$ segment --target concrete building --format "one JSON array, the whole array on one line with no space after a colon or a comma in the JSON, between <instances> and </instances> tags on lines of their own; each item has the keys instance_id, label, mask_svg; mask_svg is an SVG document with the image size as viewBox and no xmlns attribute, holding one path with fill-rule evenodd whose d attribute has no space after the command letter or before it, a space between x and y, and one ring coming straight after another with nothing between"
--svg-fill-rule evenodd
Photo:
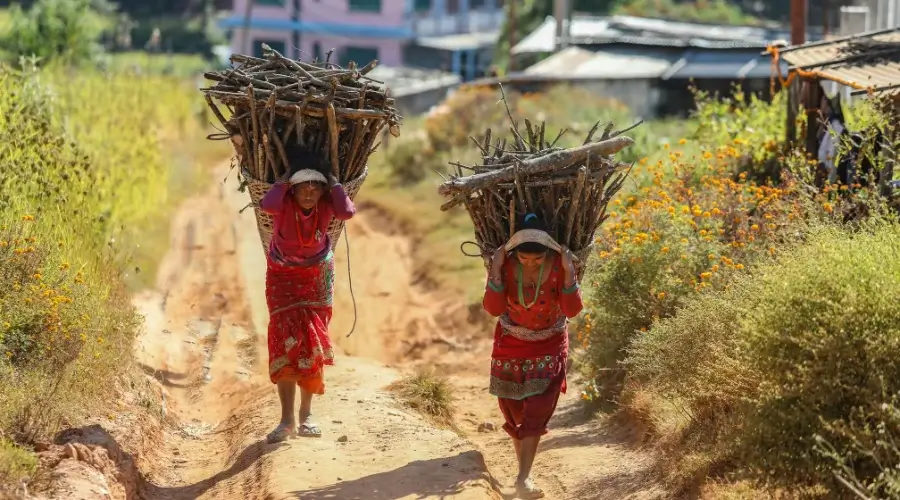
<instances>
[{"instance_id":1,"label":"concrete building","mask_svg":"<svg viewBox=\"0 0 900 500\"><path fill-rule=\"evenodd\" d=\"M248 0L235 0L232 15L222 21L222 26L232 32L231 51L241 53L260 53L261 43L265 43L293 58L322 58L330 50L334 50L333 59L342 64L354 60L361 64L377 58L383 65L394 67L410 65L439 68L471 79L477 70L479 59L485 59L481 51L485 43L490 43L492 33L497 33L503 20L502 0L254 0L249 21L249 31L245 32L245 16ZM406 50L409 46L438 47L438 53ZM445 57L445 64L433 65L437 57ZM480 34L481 38L466 40L468 34Z\"/></svg>"},{"instance_id":2,"label":"concrete building","mask_svg":"<svg viewBox=\"0 0 900 500\"><path fill-rule=\"evenodd\" d=\"M576 16L560 28L552 16L513 48L513 53L525 56L552 55L520 73L510 75L504 80L512 87L527 91L554 84L567 83L621 102L629 107L635 115L645 118L685 115L695 107L691 87L728 96L736 85L746 92L767 96L770 92L771 58L762 54L770 42L790 37L785 31L752 26L725 26L623 16ZM788 66L782 63L781 70L785 74ZM556 51L559 44L567 47Z\"/></svg>"}]
</instances>

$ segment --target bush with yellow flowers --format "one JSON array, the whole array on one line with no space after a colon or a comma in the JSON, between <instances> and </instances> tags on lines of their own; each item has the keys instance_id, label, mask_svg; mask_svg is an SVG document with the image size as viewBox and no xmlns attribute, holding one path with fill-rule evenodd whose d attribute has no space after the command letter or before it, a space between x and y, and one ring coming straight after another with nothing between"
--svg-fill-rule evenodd
<instances>
[{"instance_id":1,"label":"bush with yellow flowers","mask_svg":"<svg viewBox=\"0 0 900 500\"><path fill-rule=\"evenodd\" d=\"M215 157L204 139L206 125L195 112L203 102L191 84L171 78L52 68L0 69L0 301L0 438L14 441L17 446L0 446L0 487L31 467L23 447L48 438L62 426L96 414L116 399L114 393L132 369L132 348L139 321L130 299L128 287L142 284L130 278L136 265L152 270L163 251L136 247L166 246L168 212L181 197L197 187L198 163ZM226 150L219 143L217 157L224 160Z\"/></svg>"},{"instance_id":2,"label":"bush with yellow flowers","mask_svg":"<svg viewBox=\"0 0 900 500\"><path fill-rule=\"evenodd\" d=\"M797 225L802 223L802 206L791 183L759 184L743 167L744 158L761 150L774 155L776 150L767 146L779 132L776 126L754 131L745 137L731 134L763 125L757 122L759 116L771 116L779 102L767 103L738 95L732 101L719 101L701 95L694 131L674 144L665 144L657 156L641 159L632 172L638 184L610 203L611 211L596 241L597 260L585 281L589 309L576 331L584 349L589 381L583 397L603 401L617 399L628 373L621 363L631 342L661 318L669 317L699 293L725 288L735 275L744 274L753 263L776 252L778 247L797 233ZM739 128L717 115L731 109ZM763 155L754 157L754 161L765 161Z\"/></svg>"}]
</instances>

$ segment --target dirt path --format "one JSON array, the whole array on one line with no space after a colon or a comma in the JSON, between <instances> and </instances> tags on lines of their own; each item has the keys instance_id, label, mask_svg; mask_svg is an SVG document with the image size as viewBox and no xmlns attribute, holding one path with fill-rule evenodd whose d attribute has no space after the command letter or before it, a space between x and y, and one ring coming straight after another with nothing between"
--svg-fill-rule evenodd
<instances>
[{"instance_id":1,"label":"dirt path","mask_svg":"<svg viewBox=\"0 0 900 500\"><path fill-rule=\"evenodd\" d=\"M339 347L360 357L339 354L336 367L327 372L328 394L314 402L314 412L324 432L323 439L295 439L284 445L268 445L261 441L278 420L279 410L274 387L268 382L264 338L266 320L263 291L264 263L251 210L236 218L235 213L247 201L232 185L218 186L209 194L186 204L174 225L171 249L161 270L158 286L164 293L142 295L137 301L147 317L146 334L141 337L137 353L146 371L155 375L168 390L168 410L183 424L181 433L167 435L144 488L144 497L151 500L224 499L426 499L437 498L482 499L494 496L480 454L466 441L451 431L438 429L396 403L385 389L400 374L375 360L397 355L387 337L401 334L416 311L424 318L434 314L407 287L411 273L408 244L401 238L370 230L365 211L349 225L354 240L353 273L359 320L353 337L343 338L352 325L352 305L346 285L346 272L339 272L333 329ZM343 248L338 253L339 270L347 263ZM381 255L400 255L399 259L372 258Z\"/></svg>"},{"instance_id":2,"label":"dirt path","mask_svg":"<svg viewBox=\"0 0 900 500\"><path fill-rule=\"evenodd\" d=\"M337 251L337 287L332 334L339 351L337 366L327 371L328 394L314 401L314 414L325 435L320 439L296 439L282 445L266 445L263 440L279 419L278 398L267 377L265 334L264 261L252 212L237 213L248 201L232 182L222 186L220 170L211 177L211 192L187 202L174 220L170 250L160 269L156 291L141 294L134 301L147 320L136 350L141 367L162 385L165 414L174 427L131 422L127 447L137 458L110 452L114 462L131 466L137 479L106 471L107 483L85 479L84 466L54 499L123 498L114 491L129 490L146 500L417 499L476 500L510 498L516 463L509 440L499 427L502 421L496 402L486 391L486 367L491 347L491 327L478 308L421 288L414 280L414 251L409 240L391 227L390 218L375 207L363 206L349 225L354 298L350 295L346 269L348 256L342 240ZM647 478L649 463L645 455L629 448L612 432L580 410L575 386L563 399L535 467L535 477L553 499L656 499L664 496ZM458 394L457 428L464 434L438 428L396 402L386 388L405 372L432 369L451 377ZM56 452L62 464L83 466L65 450ZM101 428L99 440L108 449L111 438ZM352 337L345 338L353 325L355 306L357 322ZM113 490L109 497L96 492ZM115 482L129 484L117 489Z\"/></svg>"}]
</instances>

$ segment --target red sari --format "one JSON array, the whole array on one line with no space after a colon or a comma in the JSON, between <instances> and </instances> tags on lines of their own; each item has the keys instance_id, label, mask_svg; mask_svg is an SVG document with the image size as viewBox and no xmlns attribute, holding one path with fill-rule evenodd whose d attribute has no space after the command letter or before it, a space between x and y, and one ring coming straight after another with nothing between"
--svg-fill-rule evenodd
<instances>
[{"instance_id":1,"label":"red sari","mask_svg":"<svg viewBox=\"0 0 900 500\"><path fill-rule=\"evenodd\" d=\"M577 315L583 306L579 287L565 289L561 256L547 258L545 272L550 272L545 282L537 287L524 287L523 292L524 303L519 299L516 273L519 263L514 257L505 262L502 273L503 285L499 288L489 281L486 288L483 305L486 311L499 318L494 334L494 344L491 361L490 393L497 397L506 421L503 428L515 439L547 434L547 424L555 410L560 393L565 393L568 344L567 319Z\"/></svg>"},{"instance_id":2,"label":"red sari","mask_svg":"<svg viewBox=\"0 0 900 500\"><path fill-rule=\"evenodd\" d=\"M355 207L340 185L333 186L329 195L323 197L309 214L305 214L290 195L290 184L280 183L274 185L260 203L262 209L274 216L275 230L267 255L266 296L270 319L268 329L269 370L271 382L292 381L313 394L325 394L324 366L334 364L334 354L328 331L332 310L334 279L334 263L327 229L333 218L348 220L355 214Z\"/></svg>"},{"instance_id":3,"label":"red sari","mask_svg":"<svg viewBox=\"0 0 900 500\"><path fill-rule=\"evenodd\" d=\"M299 386L315 394L324 394L324 366L334 364L334 353L328 334L328 327L331 319L334 281L334 260L330 248L326 248L320 255L309 259L301 264L279 262L270 251L266 279L266 295L270 318L268 329L269 372L272 383L287 380L296 381Z\"/></svg>"}]
</instances>

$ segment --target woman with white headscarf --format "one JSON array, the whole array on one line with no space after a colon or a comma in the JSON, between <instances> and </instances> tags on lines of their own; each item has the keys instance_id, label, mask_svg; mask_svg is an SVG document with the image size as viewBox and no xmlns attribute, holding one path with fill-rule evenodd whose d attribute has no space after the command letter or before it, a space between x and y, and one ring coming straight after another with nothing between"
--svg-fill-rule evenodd
<instances>
[{"instance_id":1,"label":"woman with white headscarf","mask_svg":"<svg viewBox=\"0 0 900 500\"><path fill-rule=\"evenodd\" d=\"M567 320L579 314L583 305L572 252L555 241L536 214L528 214L508 243L494 252L483 302L484 309L499 320L495 328L491 364L490 393L498 398L499 405L505 419L504 429L512 438L519 465L516 487L518 496L524 499L543 498L543 492L530 477L532 467L541 437L547 433L547 425L555 410L560 394L566 392L566 372L568 348Z\"/></svg>"},{"instance_id":2,"label":"woman with white headscarf","mask_svg":"<svg viewBox=\"0 0 900 500\"><path fill-rule=\"evenodd\" d=\"M311 407L313 394L324 394L324 366L333 364L334 356L328 332L332 311L334 276L333 255L327 229L333 219L348 220L356 213L354 205L334 176L323 174L325 164L309 155L297 162L308 167L288 175L273 186L260 203L261 209L274 217L274 231L267 255L266 295L270 318L268 329L269 371L271 381L277 385L282 411L280 424L268 435L268 442L281 442L294 435L320 438L321 430L311 421ZM301 394L298 420L293 412L297 386Z\"/></svg>"}]
</instances>

